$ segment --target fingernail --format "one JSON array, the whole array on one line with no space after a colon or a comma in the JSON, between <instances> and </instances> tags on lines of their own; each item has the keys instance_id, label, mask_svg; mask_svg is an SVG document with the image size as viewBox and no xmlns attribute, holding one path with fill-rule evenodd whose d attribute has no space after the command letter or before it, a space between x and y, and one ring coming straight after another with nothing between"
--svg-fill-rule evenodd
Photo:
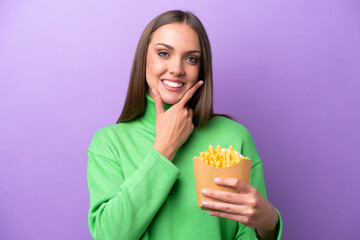
<instances>
[{"instance_id":1,"label":"fingernail","mask_svg":"<svg viewBox=\"0 0 360 240\"><path fill-rule=\"evenodd\" d=\"M214 181L215 183L219 183L220 181L220 179L219 178L215 178Z\"/></svg>"},{"instance_id":2,"label":"fingernail","mask_svg":"<svg viewBox=\"0 0 360 240\"><path fill-rule=\"evenodd\" d=\"M213 216L214 215L215 215L213 211L212 213L210 210L209 215Z\"/></svg>"},{"instance_id":3,"label":"fingernail","mask_svg":"<svg viewBox=\"0 0 360 240\"><path fill-rule=\"evenodd\" d=\"M198 83L200 86L203 85L204 81L200 80Z\"/></svg>"},{"instance_id":4,"label":"fingernail","mask_svg":"<svg viewBox=\"0 0 360 240\"><path fill-rule=\"evenodd\" d=\"M202 206L207 206L208 204L208 202L206 201L202 201Z\"/></svg>"},{"instance_id":5,"label":"fingernail","mask_svg":"<svg viewBox=\"0 0 360 240\"><path fill-rule=\"evenodd\" d=\"M154 95L155 96L156 96L156 92L155 89L152 89L152 91Z\"/></svg>"},{"instance_id":6,"label":"fingernail","mask_svg":"<svg viewBox=\"0 0 360 240\"><path fill-rule=\"evenodd\" d=\"M203 195L206 195L207 194L207 190L206 189L202 189L202 191L201 191Z\"/></svg>"}]
</instances>

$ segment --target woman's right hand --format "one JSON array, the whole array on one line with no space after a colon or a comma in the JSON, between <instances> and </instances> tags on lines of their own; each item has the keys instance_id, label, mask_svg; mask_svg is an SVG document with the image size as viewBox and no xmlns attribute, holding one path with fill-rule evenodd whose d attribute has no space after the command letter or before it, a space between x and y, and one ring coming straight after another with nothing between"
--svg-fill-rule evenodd
<instances>
[{"instance_id":1,"label":"woman's right hand","mask_svg":"<svg viewBox=\"0 0 360 240\"><path fill-rule=\"evenodd\" d=\"M172 161L178 148L184 143L192 132L194 128L192 120L193 116L193 109L187 107L186 104L200 87L204 83L203 81L199 81L187 91L179 102L173 105L166 111L164 110L163 103L162 99L159 92L156 88L152 89L154 95L154 99L156 111L156 138L154 143L153 148L159 152L171 161Z\"/></svg>"}]
</instances>

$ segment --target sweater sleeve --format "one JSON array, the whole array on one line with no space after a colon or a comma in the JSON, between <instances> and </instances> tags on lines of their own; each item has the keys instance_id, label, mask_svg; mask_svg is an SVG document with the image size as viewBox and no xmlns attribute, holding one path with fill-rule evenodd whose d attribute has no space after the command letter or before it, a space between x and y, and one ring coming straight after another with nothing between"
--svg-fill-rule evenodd
<instances>
[{"instance_id":1,"label":"sweater sleeve","mask_svg":"<svg viewBox=\"0 0 360 240\"><path fill-rule=\"evenodd\" d=\"M265 199L268 199L266 191L264 176L263 169L263 165L260 159L253 139L248 130L245 129L243 146L242 147L242 152L241 154L252 159L252 163L249 184L255 188L263 195ZM240 223L238 223L238 230L236 235L234 239L238 240L253 239L258 239L258 235L254 229L247 227ZM278 231L277 240L281 240L282 232L282 220L279 212L276 208L279 218L279 227Z\"/></svg>"},{"instance_id":2,"label":"sweater sleeve","mask_svg":"<svg viewBox=\"0 0 360 240\"><path fill-rule=\"evenodd\" d=\"M96 134L88 150L88 166L87 175L90 198L89 219L89 227L91 235L95 239L139 239L148 227L157 212L165 200L173 185L180 174L179 170L170 161L157 151L151 147L148 151L146 156L139 167L129 178L125 179L122 169L118 161L110 157L112 153L103 149L109 149L106 142L97 138Z\"/></svg>"}]
</instances>

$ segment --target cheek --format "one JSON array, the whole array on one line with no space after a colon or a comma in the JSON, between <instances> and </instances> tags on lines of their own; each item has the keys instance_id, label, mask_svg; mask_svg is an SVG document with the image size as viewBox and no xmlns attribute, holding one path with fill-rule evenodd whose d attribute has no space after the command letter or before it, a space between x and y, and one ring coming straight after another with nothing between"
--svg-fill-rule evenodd
<instances>
[{"instance_id":1,"label":"cheek","mask_svg":"<svg viewBox=\"0 0 360 240\"><path fill-rule=\"evenodd\" d=\"M146 74L150 77L154 77L154 76L162 74L166 69L166 67L164 63L160 60L156 58L156 56L151 55L147 57L147 61Z\"/></svg>"},{"instance_id":2,"label":"cheek","mask_svg":"<svg viewBox=\"0 0 360 240\"><path fill-rule=\"evenodd\" d=\"M193 82L196 82L198 80L199 76L200 67L194 67L192 65L188 72L189 80Z\"/></svg>"}]
</instances>

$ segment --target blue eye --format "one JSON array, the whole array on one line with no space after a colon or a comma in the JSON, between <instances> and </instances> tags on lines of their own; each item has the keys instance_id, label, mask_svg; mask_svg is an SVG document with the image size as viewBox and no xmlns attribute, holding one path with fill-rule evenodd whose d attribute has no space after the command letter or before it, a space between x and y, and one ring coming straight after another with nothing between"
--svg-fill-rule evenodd
<instances>
[{"instance_id":1,"label":"blue eye","mask_svg":"<svg viewBox=\"0 0 360 240\"><path fill-rule=\"evenodd\" d=\"M198 61L198 59L194 57L188 57L188 60L192 63L197 63Z\"/></svg>"},{"instance_id":2,"label":"blue eye","mask_svg":"<svg viewBox=\"0 0 360 240\"><path fill-rule=\"evenodd\" d=\"M170 55L166 52L162 52L164 51L160 52L157 54L161 57L166 57Z\"/></svg>"}]
</instances>

